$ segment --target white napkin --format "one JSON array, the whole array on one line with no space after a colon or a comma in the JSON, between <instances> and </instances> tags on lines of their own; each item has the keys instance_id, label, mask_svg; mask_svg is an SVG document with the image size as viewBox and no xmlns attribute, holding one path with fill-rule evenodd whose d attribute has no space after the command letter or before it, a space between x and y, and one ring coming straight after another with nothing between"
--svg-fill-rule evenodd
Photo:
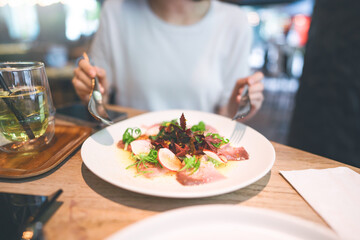
<instances>
[{"instance_id":1,"label":"white napkin","mask_svg":"<svg viewBox=\"0 0 360 240\"><path fill-rule=\"evenodd\" d=\"M297 191L313 208L333 229L338 234L341 239L360 239L360 175L354 171L346 167L336 167L338 168L333 168L318 170L313 169L288 171L279 171Z\"/></svg>"}]
</instances>

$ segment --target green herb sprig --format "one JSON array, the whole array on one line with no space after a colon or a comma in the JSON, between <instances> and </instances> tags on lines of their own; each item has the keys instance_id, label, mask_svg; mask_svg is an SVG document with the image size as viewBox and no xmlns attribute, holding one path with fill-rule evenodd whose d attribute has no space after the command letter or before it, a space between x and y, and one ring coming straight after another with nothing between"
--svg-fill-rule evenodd
<instances>
[{"instance_id":1,"label":"green herb sprig","mask_svg":"<svg viewBox=\"0 0 360 240\"><path fill-rule=\"evenodd\" d=\"M138 128L127 128L124 133L122 139L123 143L124 141L125 147L124 145L124 150L127 150L128 145L133 141L137 139L137 138L141 136L141 130Z\"/></svg>"},{"instance_id":2,"label":"green herb sprig","mask_svg":"<svg viewBox=\"0 0 360 240\"><path fill-rule=\"evenodd\" d=\"M140 169L141 165L142 165L146 168L148 168L147 163L149 163L162 167L157 158L158 154L158 151L154 149L151 149L149 153L150 154L136 154L138 155L131 154L132 158L133 158L137 161L136 162L126 167L126 169L128 169L133 166L136 166L137 170L140 173L138 174L143 174L151 172L152 171L144 171Z\"/></svg>"},{"instance_id":3,"label":"green herb sprig","mask_svg":"<svg viewBox=\"0 0 360 240\"><path fill-rule=\"evenodd\" d=\"M192 174L194 173L199 169L201 161L200 163L200 160L195 156L190 156L192 157L187 157L183 159L184 164L185 163L184 167L177 171L180 171L193 169L191 173Z\"/></svg>"},{"instance_id":4,"label":"green herb sprig","mask_svg":"<svg viewBox=\"0 0 360 240\"><path fill-rule=\"evenodd\" d=\"M221 163L213 158L212 158L208 156L208 161L214 164L215 167L219 167L222 163Z\"/></svg>"},{"instance_id":5,"label":"green herb sprig","mask_svg":"<svg viewBox=\"0 0 360 240\"><path fill-rule=\"evenodd\" d=\"M197 125L193 125L191 128L191 131L195 132L197 131L204 132L206 130L205 125L206 124L202 121L200 121Z\"/></svg>"},{"instance_id":6,"label":"green herb sprig","mask_svg":"<svg viewBox=\"0 0 360 240\"><path fill-rule=\"evenodd\" d=\"M161 126L167 126L171 124L173 124L179 126L178 120L176 119L174 119L170 121L163 121L161 124Z\"/></svg>"},{"instance_id":7,"label":"green herb sprig","mask_svg":"<svg viewBox=\"0 0 360 240\"><path fill-rule=\"evenodd\" d=\"M229 139L224 138L222 137L217 133L209 133L205 136L211 136L212 138L221 140L221 142L217 143L212 143L213 146L217 148L219 148L221 145L229 143Z\"/></svg>"}]
</instances>

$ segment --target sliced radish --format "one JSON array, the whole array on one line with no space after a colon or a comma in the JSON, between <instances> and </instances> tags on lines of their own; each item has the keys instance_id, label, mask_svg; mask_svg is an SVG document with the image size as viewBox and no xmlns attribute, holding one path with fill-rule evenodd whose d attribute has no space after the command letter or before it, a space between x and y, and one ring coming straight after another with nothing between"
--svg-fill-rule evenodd
<instances>
[{"instance_id":1,"label":"sliced radish","mask_svg":"<svg viewBox=\"0 0 360 240\"><path fill-rule=\"evenodd\" d=\"M226 163L228 162L227 158L223 155L218 155L223 162Z\"/></svg>"},{"instance_id":2,"label":"sliced radish","mask_svg":"<svg viewBox=\"0 0 360 240\"><path fill-rule=\"evenodd\" d=\"M145 140L136 140L130 143L132 151L135 155L142 154L149 154L150 150L151 150L152 146L150 142L151 141Z\"/></svg>"},{"instance_id":3,"label":"sliced radish","mask_svg":"<svg viewBox=\"0 0 360 240\"><path fill-rule=\"evenodd\" d=\"M145 134L151 136L155 136L159 133L160 129L160 124L156 124L150 127L146 130Z\"/></svg>"},{"instance_id":4,"label":"sliced radish","mask_svg":"<svg viewBox=\"0 0 360 240\"><path fill-rule=\"evenodd\" d=\"M181 162L172 151L167 148L161 148L158 152L158 159L161 165L165 168L171 171L177 171L182 168Z\"/></svg>"},{"instance_id":5,"label":"sliced radish","mask_svg":"<svg viewBox=\"0 0 360 240\"><path fill-rule=\"evenodd\" d=\"M221 158L215 153L214 152L205 150L206 151L202 151L206 154L205 155L215 160L220 163L224 163L228 161L225 161Z\"/></svg>"}]
</instances>

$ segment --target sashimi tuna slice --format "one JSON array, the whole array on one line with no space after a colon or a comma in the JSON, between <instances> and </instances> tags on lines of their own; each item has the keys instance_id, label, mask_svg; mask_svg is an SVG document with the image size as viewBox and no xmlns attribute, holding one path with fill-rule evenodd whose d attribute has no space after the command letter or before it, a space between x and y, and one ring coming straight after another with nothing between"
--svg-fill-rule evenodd
<instances>
[{"instance_id":1,"label":"sashimi tuna slice","mask_svg":"<svg viewBox=\"0 0 360 240\"><path fill-rule=\"evenodd\" d=\"M213 163L204 161L202 161L199 169L195 172L194 172L187 170L177 172L176 177L177 181L183 185L188 186L192 185L196 185L213 182L221 180L226 179L226 177L216 170Z\"/></svg>"},{"instance_id":2,"label":"sashimi tuna slice","mask_svg":"<svg viewBox=\"0 0 360 240\"><path fill-rule=\"evenodd\" d=\"M229 161L236 161L245 160L249 159L249 155L247 151L246 151L244 147L233 147L229 144L222 146L217 152L219 156L223 156Z\"/></svg>"}]
</instances>

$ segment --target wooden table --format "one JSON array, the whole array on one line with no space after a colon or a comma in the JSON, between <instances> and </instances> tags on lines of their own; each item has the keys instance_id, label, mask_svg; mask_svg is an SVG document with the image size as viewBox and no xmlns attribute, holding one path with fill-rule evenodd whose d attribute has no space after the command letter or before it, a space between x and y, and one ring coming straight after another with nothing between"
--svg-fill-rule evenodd
<instances>
[{"instance_id":1,"label":"wooden table","mask_svg":"<svg viewBox=\"0 0 360 240\"><path fill-rule=\"evenodd\" d=\"M49 195L62 187L64 193L58 198L58 204L49 210L55 212L48 220L43 228L48 239L102 239L131 224L164 211L182 207L207 204L224 204L248 206L270 209L299 217L329 227L324 221L304 200L279 173L280 170L296 170L313 168L318 169L346 166L360 173L360 169L353 167L322 157L292 148L278 143L272 142L276 152L276 160L272 170L261 179L247 187L234 192L218 196L198 199L173 199L154 197L134 193L114 186L102 180L89 171L82 162L80 151L75 152L62 164L53 170L40 176L22 180L0 180L0 191L20 193ZM130 117L142 113L133 109L114 107L119 110L127 111Z\"/></svg>"}]
</instances>

